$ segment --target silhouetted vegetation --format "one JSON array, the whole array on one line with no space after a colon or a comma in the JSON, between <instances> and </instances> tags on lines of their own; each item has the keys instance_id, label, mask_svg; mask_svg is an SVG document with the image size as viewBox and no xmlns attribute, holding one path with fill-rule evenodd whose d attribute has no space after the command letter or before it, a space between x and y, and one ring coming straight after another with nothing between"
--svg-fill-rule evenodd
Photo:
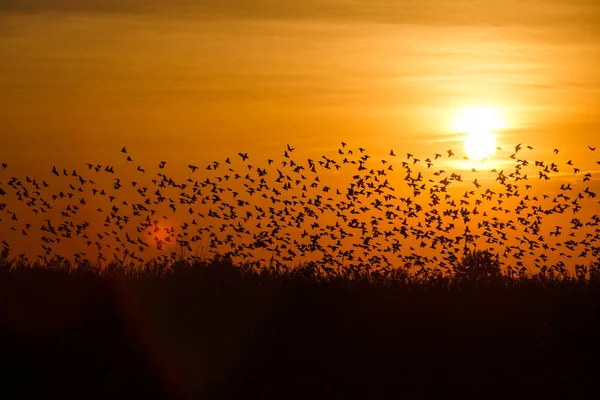
<instances>
[{"instance_id":1,"label":"silhouetted vegetation","mask_svg":"<svg viewBox=\"0 0 600 400\"><path fill-rule=\"evenodd\" d=\"M597 357L600 353L598 338L600 323L600 281L579 276L540 274L518 278L502 273L489 251L465 252L452 275L398 269L386 276L357 270L335 275L328 274L315 263L280 270L233 263L228 257L175 261L169 264L155 260L143 266L114 262L100 270L87 261L50 260L47 264L27 264L4 257L0 260L0 312L5 388L16 388L26 395L63 394L76 396L93 393L99 398L138 396L149 398L327 398L334 396L361 398L395 395L439 396L444 394L483 395L586 395L595 390ZM598 263L589 266L588 276L595 277Z\"/></svg>"},{"instance_id":2,"label":"silhouetted vegetation","mask_svg":"<svg viewBox=\"0 0 600 400\"><path fill-rule=\"evenodd\" d=\"M498 280L501 276L501 272L500 263L497 259L491 252L484 250L467 250L464 255L457 269L457 276L465 280L472 281L493 281Z\"/></svg>"}]
</instances>

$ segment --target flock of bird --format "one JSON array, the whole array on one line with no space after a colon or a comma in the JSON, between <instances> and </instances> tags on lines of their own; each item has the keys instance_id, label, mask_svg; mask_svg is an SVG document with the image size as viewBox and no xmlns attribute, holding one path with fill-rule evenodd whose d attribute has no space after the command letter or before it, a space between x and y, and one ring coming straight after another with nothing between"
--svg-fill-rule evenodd
<instances>
[{"instance_id":1,"label":"flock of bird","mask_svg":"<svg viewBox=\"0 0 600 400\"><path fill-rule=\"evenodd\" d=\"M470 170L450 171L453 160L460 160L452 150L426 158L390 151L384 159L374 159L362 148L353 149L343 142L334 155L299 160L293 147L287 145L280 160L267 159L262 164L247 153L241 152L204 166L189 164L182 179L176 173L167 175L168 163L162 160L153 171L136 163L126 147L120 149L127 169L125 176L118 176L113 165L88 163L83 172L56 166L48 169L46 179L10 176L10 167L5 163L0 164L0 229L3 254L9 254L20 243L40 240L39 254L20 253L17 258L30 262L55 257L96 258L101 265L115 258L143 262L151 258L168 260L182 248L192 255L200 249L207 255L219 255L258 266L280 267L312 261L329 272L354 268L388 272L399 266L441 271L453 269L465 249L484 249L492 252L503 266L513 271L522 271L529 267L566 272L570 258L579 267L600 256L600 216L593 173L579 170L572 162L527 161L522 155L534 147L517 144L507 160L509 168L477 171L486 166L485 161ZM593 155L596 149L590 146L587 150ZM552 187L549 180L559 181Z\"/></svg>"}]
</instances>

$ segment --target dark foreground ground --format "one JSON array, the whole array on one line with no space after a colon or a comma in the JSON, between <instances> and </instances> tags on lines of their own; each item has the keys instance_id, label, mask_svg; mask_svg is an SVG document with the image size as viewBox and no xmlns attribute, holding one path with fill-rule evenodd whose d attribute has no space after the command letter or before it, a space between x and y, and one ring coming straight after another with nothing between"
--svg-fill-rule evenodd
<instances>
[{"instance_id":1,"label":"dark foreground ground","mask_svg":"<svg viewBox=\"0 0 600 400\"><path fill-rule=\"evenodd\" d=\"M31 398L173 398L180 399L293 398L360 399L397 398L440 398L445 395L490 398L592 398L600 393L600 286L573 282L544 285L532 281L476 289L468 285L448 287L427 284L385 287L339 281L322 285L295 278L284 282L243 278L230 269L207 268L164 278L104 278L82 274L72 276L50 272L27 270L0 273L0 397Z\"/></svg>"}]
</instances>

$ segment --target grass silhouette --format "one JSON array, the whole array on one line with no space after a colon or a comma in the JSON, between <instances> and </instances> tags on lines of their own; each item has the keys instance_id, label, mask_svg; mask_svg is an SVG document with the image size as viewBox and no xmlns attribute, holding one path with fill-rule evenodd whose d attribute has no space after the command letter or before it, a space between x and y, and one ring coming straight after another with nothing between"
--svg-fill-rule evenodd
<instances>
[{"instance_id":1,"label":"grass silhouette","mask_svg":"<svg viewBox=\"0 0 600 400\"><path fill-rule=\"evenodd\" d=\"M85 261L75 265L66 260L27 265L4 258L0 264L0 314L2 323L3 387L18 389L25 394L99 397L200 398L322 398L341 396L351 398L392 395L419 395L425 397L456 394L489 396L512 395L577 396L592 393L596 388L600 302L600 281L575 276L542 274L519 277L497 272L497 264L482 265L489 253L465 253L453 276L396 270L388 276L356 270L342 275L323 274L316 263L280 270L235 264L228 258L196 259L192 264L182 259L169 264L149 261L144 268L117 262L102 273Z\"/></svg>"}]
</instances>

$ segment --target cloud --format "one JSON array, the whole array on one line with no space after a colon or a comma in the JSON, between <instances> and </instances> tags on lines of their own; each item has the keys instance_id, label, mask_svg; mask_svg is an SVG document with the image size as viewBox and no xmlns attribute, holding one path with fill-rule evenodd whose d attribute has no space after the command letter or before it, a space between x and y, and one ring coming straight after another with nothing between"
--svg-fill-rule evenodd
<instances>
[{"instance_id":1,"label":"cloud","mask_svg":"<svg viewBox=\"0 0 600 400\"><path fill-rule=\"evenodd\" d=\"M140 12L152 5L156 6L157 2L153 0L147 2L143 2L139 0L100 0L98 1L90 0L5 0L0 3L0 10L4 11L28 13L53 12L59 12L63 13L76 12L101 13L108 12Z\"/></svg>"},{"instance_id":2,"label":"cloud","mask_svg":"<svg viewBox=\"0 0 600 400\"><path fill-rule=\"evenodd\" d=\"M3 0L0 4L0 11L26 13L54 12L59 13L122 13L145 14L170 14L189 15L195 18L208 17L226 19L242 18L247 19L356 21L396 24L441 25L520 25L530 26L541 24L585 24L591 29L597 26L596 22L600 17L600 3L595 0L557 0L525 2L510 1L491 6L489 0L422 0L418 2L403 0L312 0L294 1L272 0L177 0L166 2L159 0Z\"/></svg>"},{"instance_id":3,"label":"cloud","mask_svg":"<svg viewBox=\"0 0 600 400\"><path fill-rule=\"evenodd\" d=\"M27 13L49 12L70 13L150 13L165 14L176 13L180 11L194 11L196 15L201 14L258 18L294 19L299 18L311 18L319 16L329 16L338 12L343 12L344 6L351 3L349 1L321 0L308 0L299 2L270 0L175 0L167 2L160 0L4 0L0 5L0 10Z\"/></svg>"}]
</instances>

